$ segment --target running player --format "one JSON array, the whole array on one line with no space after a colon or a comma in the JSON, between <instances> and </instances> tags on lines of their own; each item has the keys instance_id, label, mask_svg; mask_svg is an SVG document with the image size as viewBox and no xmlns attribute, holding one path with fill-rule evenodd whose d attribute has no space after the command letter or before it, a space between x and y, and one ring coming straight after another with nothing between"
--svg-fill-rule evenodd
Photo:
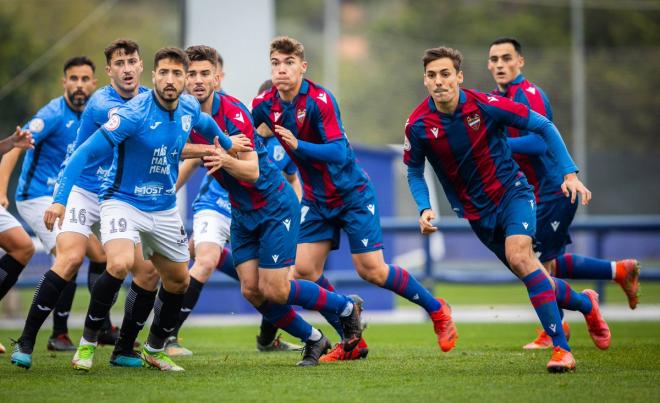
<instances>
[{"instance_id":1,"label":"running player","mask_svg":"<svg viewBox=\"0 0 660 403\"><path fill-rule=\"evenodd\" d=\"M31 355L38 331L48 315L52 306L59 297L66 282L76 274L92 239L96 239L92 234L99 236L99 209L98 194L103 180L109 171L109 167L112 162L112 153L107 153L88 163L76 184L67 203L67 217L56 239L58 252L53 267L43 277L36 293L21 336L12 355L12 362L21 367L29 368L32 362ZM148 90L138 84L143 69L138 45L131 40L119 39L109 44L104 51L106 59L106 72L110 79L110 84L98 90L92 97L82 116L82 121L77 135L76 146L80 145L107 120L114 110L139 93ZM145 262L139 254L133 280L126 298L133 303L127 304L119 340L111 359L112 365L127 366L142 366L142 359L132 351L134 341L153 307L158 278L153 265ZM103 263L89 268L93 281L102 276L107 266ZM105 321L100 323L102 329L107 326Z\"/></svg>"},{"instance_id":2,"label":"running player","mask_svg":"<svg viewBox=\"0 0 660 403\"><path fill-rule=\"evenodd\" d=\"M375 192L367 175L357 164L343 127L337 102L328 90L302 77L307 69L303 45L290 37L278 37L271 42L270 58L273 87L256 97L253 102L253 114L256 126L266 123L298 167L303 181L302 218L295 269L295 276L313 281L322 286L333 287L323 275L324 264L330 251L338 248L340 229L348 234L354 264L359 275L371 283L390 290L424 308L430 314L440 348L446 352L454 347L457 336L448 304L441 299L436 299L411 275L403 268L385 263L382 250L383 243ZM333 360L342 358L357 359L361 355L345 355L341 342L326 359ZM336 329L336 318L325 317ZM368 348L362 339L360 348Z\"/></svg>"},{"instance_id":3,"label":"running player","mask_svg":"<svg viewBox=\"0 0 660 403\"><path fill-rule=\"evenodd\" d=\"M537 225L536 240L536 250L541 253L539 258L548 272L553 276L559 278L592 279L604 279L613 280L620 285L627 297L631 309L635 309L638 302L639 276L640 265L637 260L631 259L612 261L565 253L566 246L572 242L568 231L577 210L577 204L573 203L563 196L560 187L563 179L555 163L556 159L545 145L543 139L533 133L508 127L508 142L513 152L513 156L530 183L535 189ZM520 42L513 38L502 38L494 41L489 47L488 68L497 86L496 94L523 104L552 121L552 110L548 99L542 89L528 81L521 73L525 63ZM544 330L539 330L539 337L522 348L529 349L550 348L553 342ZM557 287L564 288L563 280L555 281ZM564 320L563 325L568 338L568 325Z\"/></svg>"},{"instance_id":4,"label":"running player","mask_svg":"<svg viewBox=\"0 0 660 403\"><path fill-rule=\"evenodd\" d=\"M95 68L94 63L85 56L69 58L64 64L62 83L65 94L52 100L47 105L40 109L24 128L30 131L35 141L35 150L28 150L24 159L15 196L17 210L39 239L48 253L56 257L56 232L47 231L43 223L43 214L52 202L53 189L62 163L73 147L81 115L91 94L96 89ZM47 345L48 350L59 351L74 351L75 347L69 338L67 323L76 288L76 276L72 276L65 285L53 310L53 330ZM0 197L6 197L8 180L22 152L22 149L15 149L4 157L0 169L0 177L4 178L0 183ZM87 250L92 265L105 260L98 241Z\"/></svg>"},{"instance_id":5,"label":"running player","mask_svg":"<svg viewBox=\"0 0 660 403\"><path fill-rule=\"evenodd\" d=\"M5 198L0 201L0 248L6 252L0 259L0 302L14 285L23 269L30 260L34 253L35 249L31 239L19 223L6 209L9 201ZM15 147L25 149L32 149L34 141L30 132L17 127L14 133L10 136L0 141L0 157ZM4 353L6 349L0 342L0 353Z\"/></svg>"},{"instance_id":6,"label":"running player","mask_svg":"<svg viewBox=\"0 0 660 403\"><path fill-rule=\"evenodd\" d=\"M166 353L170 356L189 356L194 353L179 343L178 332L196 304L203 288L216 268L224 265L218 262L230 259L228 266L232 270L224 273L239 281L238 275L230 262L233 260L228 249L222 250L229 241L231 218L231 208L227 191L211 176L205 176L197 196L192 204L193 214L193 235L190 240L192 249L191 253L195 259L190 271L190 284L186 292L180 314L180 322L177 328L166 342ZM186 83L186 91L197 98L201 105L202 111L211 114L218 109L215 91L222 92L221 86L224 73L221 55L217 54L218 63L212 63L215 50L206 46L191 46L185 50L191 62ZM302 347L287 342L276 337L277 327L262 318L261 331L257 338L257 350L262 351L299 351ZM202 159L187 159L180 165L177 190L183 185L201 164Z\"/></svg>"},{"instance_id":7,"label":"running player","mask_svg":"<svg viewBox=\"0 0 660 403\"><path fill-rule=\"evenodd\" d=\"M423 59L425 84L429 95L412 113L405 125L404 162L408 167L408 179L411 192L420 212L420 231L425 235L438 231L432 222L437 217L430 206L428 189L423 175L425 160L429 161L442 185L453 209L459 217L466 218L479 238L526 285L530 299L545 330L552 338L554 349L546 368L552 372L563 372L575 369L575 362L562 328L558 305L563 308L581 311L585 316L591 337L600 348L607 348L610 341L610 330L600 316L596 292L589 290L578 294L567 285L562 294L560 287L553 287L553 281L533 253L532 246L536 221L533 190L511 156L504 131L504 126L512 126L541 134L557 159L557 164L564 178L560 187L564 195L575 202L579 192L583 204L587 204L592 195L577 177L577 169L567 151L555 126L548 120L524 106L506 99L459 88L463 81L462 55L452 48L440 47L427 50Z\"/></svg>"},{"instance_id":8,"label":"running player","mask_svg":"<svg viewBox=\"0 0 660 403\"><path fill-rule=\"evenodd\" d=\"M232 208L231 243L235 267L240 277L242 293L268 321L305 342L303 358L297 365L304 366L317 365L320 356L330 348L329 340L319 331L303 320L289 305L299 305L305 308L338 315L347 338L346 345L347 350L352 350L361 338L360 318L361 302L358 297L348 297L324 290L311 281L289 280L289 271L295 260L296 252L295 246L300 220L298 204L292 189L269 160L262 143L254 138L254 126L249 112L238 100L223 93L216 93L214 119L222 129L234 137L241 134L248 137L256 150L234 156L217 149L214 156L205 158L210 171L229 193ZM190 140L199 143L208 143L209 139L194 132ZM204 48L209 53L215 53L214 49ZM213 56L205 58L210 65Z\"/></svg>"}]
</instances>

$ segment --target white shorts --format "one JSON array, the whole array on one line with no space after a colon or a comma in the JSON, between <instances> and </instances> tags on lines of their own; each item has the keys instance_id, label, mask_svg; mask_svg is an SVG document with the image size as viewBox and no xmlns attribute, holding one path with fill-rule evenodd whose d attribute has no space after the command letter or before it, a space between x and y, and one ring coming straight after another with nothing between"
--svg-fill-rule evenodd
<instances>
[{"instance_id":1,"label":"white shorts","mask_svg":"<svg viewBox=\"0 0 660 403\"><path fill-rule=\"evenodd\" d=\"M213 210L202 210L194 214L193 221L193 237L194 245L196 246L201 243L208 242L216 244L222 249L229 240L230 238L230 233L231 219L228 217Z\"/></svg>"},{"instance_id":2,"label":"white shorts","mask_svg":"<svg viewBox=\"0 0 660 403\"><path fill-rule=\"evenodd\" d=\"M16 218L11 215L3 206L0 206L0 233L8 230L15 227L21 227L21 225Z\"/></svg>"},{"instance_id":3,"label":"white shorts","mask_svg":"<svg viewBox=\"0 0 660 403\"><path fill-rule=\"evenodd\" d=\"M101 235L103 244L115 239L127 239L132 241L136 244L141 241L145 259L149 259L153 254L157 253L174 262L188 262L190 258L187 243L187 236L180 216L176 208L167 211L144 212L124 202L116 200L107 200L102 203L100 208L101 216Z\"/></svg>"},{"instance_id":4,"label":"white shorts","mask_svg":"<svg viewBox=\"0 0 660 403\"><path fill-rule=\"evenodd\" d=\"M32 199L21 201L16 201L16 206L20 215L30 227L34 233L41 242L46 252L49 253L56 247L56 237L60 230L58 225L55 225L52 231L47 229L44 222L44 213L53 204L53 198L50 196L43 196Z\"/></svg>"},{"instance_id":5,"label":"white shorts","mask_svg":"<svg viewBox=\"0 0 660 403\"><path fill-rule=\"evenodd\" d=\"M92 233L100 238L100 208L97 194L78 187L74 185L67 201L66 210L62 226L60 233L65 232L73 232L81 234L87 237Z\"/></svg>"}]
</instances>

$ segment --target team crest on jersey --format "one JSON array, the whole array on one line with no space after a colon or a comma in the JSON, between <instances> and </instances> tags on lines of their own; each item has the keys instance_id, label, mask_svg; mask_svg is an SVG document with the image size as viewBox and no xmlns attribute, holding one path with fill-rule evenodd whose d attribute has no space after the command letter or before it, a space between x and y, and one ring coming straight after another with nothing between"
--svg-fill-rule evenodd
<instances>
[{"instance_id":1,"label":"team crest on jersey","mask_svg":"<svg viewBox=\"0 0 660 403\"><path fill-rule=\"evenodd\" d=\"M111 108L108 112L108 119L118 111L119 107L113 107L115 108Z\"/></svg>"},{"instance_id":2,"label":"team crest on jersey","mask_svg":"<svg viewBox=\"0 0 660 403\"><path fill-rule=\"evenodd\" d=\"M280 145L276 145L273 149L273 157L275 161L281 161L284 157L285 152L284 148Z\"/></svg>"},{"instance_id":3,"label":"team crest on jersey","mask_svg":"<svg viewBox=\"0 0 660 403\"><path fill-rule=\"evenodd\" d=\"M185 115L181 117L182 129L187 132L188 131L189 131L191 127L192 117L191 115Z\"/></svg>"},{"instance_id":4,"label":"team crest on jersey","mask_svg":"<svg viewBox=\"0 0 660 403\"><path fill-rule=\"evenodd\" d=\"M297 119L301 124L304 120L306 115L306 109L298 109L297 112L296 117L297 115Z\"/></svg>"},{"instance_id":5,"label":"team crest on jersey","mask_svg":"<svg viewBox=\"0 0 660 403\"><path fill-rule=\"evenodd\" d=\"M107 130L109 131L113 131L119 127L120 125L120 119L119 115L114 114L110 116L109 120L105 123L103 127Z\"/></svg>"},{"instance_id":6,"label":"team crest on jersey","mask_svg":"<svg viewBox=\"0 0 660 403\"><path fill-rule=\"evenodd\" d=\"M42 118L36 118L31 120L28 127L31 132L41 132L44 128L45 124Z\"/></svg>"},{"instance_id":7,"label":"team crest on jersey","mask_svg":"<svg viewBox=\"0 0 660 403\"><path fill-rule=\"evenodd\" d=\"M477 113L473 113L475 114L469 115L466 119L466 121L469 127L476 131L480 128L480 123L481 123L479 114Z\"/></svg>"}]
</instances>

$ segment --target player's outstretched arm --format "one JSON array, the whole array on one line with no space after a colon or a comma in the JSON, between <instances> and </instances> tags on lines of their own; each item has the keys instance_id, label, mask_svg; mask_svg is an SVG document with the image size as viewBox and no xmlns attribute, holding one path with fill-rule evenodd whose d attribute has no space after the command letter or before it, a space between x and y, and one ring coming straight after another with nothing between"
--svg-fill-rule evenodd
<instances>
[{"instance_id":1,"label":"player's outstretched arm","mask_svg":"<svg viewBox=\"0 0 660 403\"><path fill-rule=\"evenodd\" d=\"M0 156L6 153L14 148L23 149L30 149L34 148L34 140L30 131L28 130L22 130L18 125L13 134L0 142Z\"/></svg>"},{"instance_id":2,"label":"player's outstretched arm","mask_svg":"<svg viewBox=\"0 0 660 403\"><path fill-rule=\"evenodd\" d=\"M231 153L246 152L253 150L251 140L245 136L237 135L231 138L222 132L211 116L203 112L202 111L194 128L197 132L204 136L210 142L214 142L216 137L220 146Z\"/></svg>"},{"instance_id":3,"label":"player's outstretched arm","mask_svg":"<svg viewBox=\"0 0 660 403\"><path fill-rule=\"evenodd\" d=\"M543 138L536 134L529 134L523 136L514 138L510 137L507 138L507 142L510 147L513 153L517 153L529 155L540 155L544 154L547 150L547 146Z\"/></svg>"},{"instance_id":4,"label":"player's outstretched arm","mask_svg":"<svg viewBox=\"0 0 660 403\"><path fill-rule=\"evenodd\" d=\"M53 205L46 212L44 216L44 221L47 228L52 231L55 222L59 220L59 226L61 227L64 210L69 195L73 186L79 177L86 164L89 159L107 155L112 152L114 146L102 131L99 129L91 136L78 148L74 152L69 159L55 188Z\"/></svg>"}]
</instances>

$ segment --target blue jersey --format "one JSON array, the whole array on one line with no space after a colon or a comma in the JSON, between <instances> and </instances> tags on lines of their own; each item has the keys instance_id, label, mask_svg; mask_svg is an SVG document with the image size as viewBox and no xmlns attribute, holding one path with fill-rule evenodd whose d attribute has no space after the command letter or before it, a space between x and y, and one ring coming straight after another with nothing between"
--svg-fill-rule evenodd
<instances>
[{"instance_id":1,"label":"blue jersey","mask_svg":"<svg viewBox=\"0 0 660 403\"><path fill-rule=\"evenodd\" d=\"M24 158L15 199L21 201L43 196L52 196L57 179L61 164L72 150L80 122L80 112L73 111L66 101L64 95L52 100L37 113L23 129L28 129L32 134L35 144L34 149L28 150Z\"/></svg>"},{"instance_id":2,"label":"blue jersey","mask_svg":"<svg viewBox=\"0 0 660 403\"><path fill-rule=\"evenodd\" d=\"M310 143L321 144L340 141L346 149L346 158L340 163L323 161L303 157L280 141L282 145L299 169L303 183L303 199L320 203L332 208L344 205L347 198L351 198L366 188L369 182L368 176L356 163L354 153L347 139L341 119L338 105L333 95L321 86L305 79L302 83L299 93L292 102L282 101L275 86L253 99L253 114L257 128L262 123L266 123L274 133L274 125L280 125L291 131L296 138ZM275 136L280 140L279 135L275 132Z\"/></svg>"},{"instance_id":3,"label":"blue jersey","mask_svg":"<svg viewBox=\"0 0 660 403\"><path fill-rule=\"evenodd\" d=\"M95 131L101 127L118 108L130 100L122 97L110 84L94 92L90 99L83 114L75 144L77 147L84 143ZM77 186L93 193L99 193L103 181L109 172L110 166L113 160L113 154L108 155L88 161L84 169L76 183ZM139 93L149 92L148 88L140 86Z\"/></svg>"},{"instance_id":4,"label":"blue jersey","mask_svg":"<svg viewBox=\"0 0 660 403\"><path fill-rule=\"evenodd\" d=\"M277 139L273 136L266 138L259 136L267 150L269 156L273 163L282 171L288 175L291 175L297 172L297 168L295 164L288 155L283 147Z\"/></svg>"},{"instance_id":5,"label":"blue jersey","mask_svg":"<svg viewBox=\"0 0 660 403\"><path fill-rule=\"evenodd\" d=\"M114 155L110 170L101 187L100 200L116 199L123 201L143 211L160 211L172 209L176 206L175 184L177 179L180 155L192 128L199 122L201 112L199 103L193 96L185 94L181 95L176 109L171 111L163 108L158 101L154 92L150 91L136 96L118 109L100 129L107 141L114 146Z\"/></svg>"},{"instance_id":6,"label":"blue jersey","mask_svg":"<svg viewBox=\"0 0 660 403\"><path fill-rule=\"evenodd\" d=\"M531 155L514 153L513 157L527 177L530 184L534 186L536 199L540 203L564 196L560 188L564 178L557 168L557 161L552 152L547 151L540 155ZM548 99L542 90L528 81L520 74L515 80L510 83L504 93L496 91L496 94L526 105L532 110L552 120L552 110ZM530 134L530 132L511 127L507 131L509 136L514 138Z\"/></svg>"},{"instance_id":7,"label":"blue jersey","mask_svg":"<svg viewBox=\"0 0 660 403\"><path fill-rule=\"evenodd\" d=\"M529 109L525 106L497 96L491 96L473 91L461 89L459 103L453 115L448 115L438 111L432 98L428 97L414 110L405 125L404 164L411 166L422 166L427 158L441 183L449 201L456 214L469 220L477 220L495 213L496 209L509 189L517 187L524 188L528 187L524 176L511 156L511 152L506 140L505 126L527 128L529 119Z\"/></svg>"},{"instance_id":8,"label":"blue jersey","mask_svg":"<svg viewBox=\"0 0 660 403\"><path fill-rule=\"evenodd\" d=\"M192 205L192 209L195 214L202 210L213 210L227 217L231 218L231 205L230 205L228 192L224 189L216 179L210 176L205 176L202 182L199 192Z\"/></svg>"},{"instance_id":9,"label":"blue jersey","mask_svg":"<svg viewBox=\"0 0 660 403\"><path fill-rule=\"evenodd\" d=\"M265 147L258 137L255 140L255 131L251 116L246 107L238 100L224 93L215 93L212 108L212 117L222 131L230 135L244 134L252 141L252 145L258 157L259 171L259 177L255 183L238 180L221 168L212 174L229 193L232 209L242 211L251 211L265 207L269 202L269 196L285 186L283 177L269 159ZM212 140L194 130L190 137L193 143L212 144Z\"/></svg>"}]
</instances>

